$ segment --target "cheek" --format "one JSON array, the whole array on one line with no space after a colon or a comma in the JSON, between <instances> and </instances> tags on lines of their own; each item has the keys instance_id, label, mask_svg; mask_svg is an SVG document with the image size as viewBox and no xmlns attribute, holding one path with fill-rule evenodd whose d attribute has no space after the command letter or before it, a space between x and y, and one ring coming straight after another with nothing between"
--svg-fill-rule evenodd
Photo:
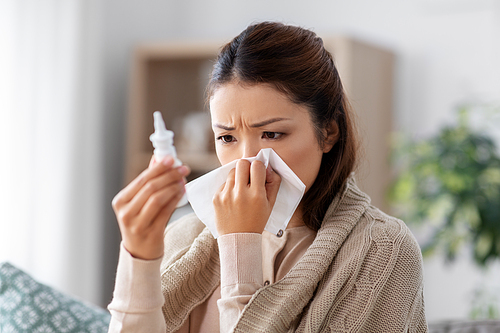
<instances>
[{"instance_id":1,"label":"cheek","mask_svg":"<svg viewBox=\"0 0 500 333\"><path fill-rule=\"evenodd\" d=\"M279 151L278 153L287 164L306 186L306 191L312 186L318 174L323 154L319 147L312 147L309 145L295 146L287 151L288 152L281 154Z\"/></svg>"},{"instance_id":2,"label":"cheek","mask_svg":"<svg viewBox=\"0 0 500 333\"><path fill-rule=\"evenodd\" d=\"M216 144L215 151L216 149L216 154L221 165L224 165L234 160L239 157L233 157L234 153L229 149L220 148L219 145Z\"/></svg>"}]
</instances>

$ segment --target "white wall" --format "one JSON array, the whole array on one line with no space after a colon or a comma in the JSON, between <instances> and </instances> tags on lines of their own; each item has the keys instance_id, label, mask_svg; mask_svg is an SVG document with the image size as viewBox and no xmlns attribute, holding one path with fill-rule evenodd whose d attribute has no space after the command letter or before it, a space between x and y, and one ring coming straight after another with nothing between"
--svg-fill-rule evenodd
<instances>
[{"instance_id":1,"label":"white wall","mask_svg":"<svg viewBox=\"0 0 500 333\"><path fill-rule=\"evenodd\" d=\"M88 24L88 17L95 17L94 0L34 0L17 0L13 1L0 1L0 44L2 48L0 59L0 261L8 261L36 277L39 281L94 302L99 302L102 294L100 287L101 258L102 192L100 141L100 112L98 68L100 48L95 37L96 24Z\"/></svg>"},{"instance_id":2,"label":"white wall","mask_svg":"<svg viewBox=\"0 0 500 333\"><path fill-rule=\"evenodd\" d=\"M419 135L430 135L444 123L452 121L453 109L457 104L467 101L498 101L500 94L500 19L500 2L492 0L413 0L409 1L391 0L339 0L335 1L263 0L245 1L223 0L203 0L163 1L107 0L102 2L103 32L104 127L106 131L104 145L106 192L106 203L121 188L127 84L132 48L137 42L182 39L204 39L229 40L254 21L278 20L311 28L321 35L346 34L385 46L393 50L398 56L396 83L395 120L398 128ZM469 311L467 303L469 292L481 278L480 272L465 259L447 269L438 257L425 262L427 316L429 320L465 317ZM112 290L118 238L113 215L108 205L105 213L107 221L105 233L107 240L105 271L104 276L106 287L105 303Z\"/></svg>"}]
</instances>

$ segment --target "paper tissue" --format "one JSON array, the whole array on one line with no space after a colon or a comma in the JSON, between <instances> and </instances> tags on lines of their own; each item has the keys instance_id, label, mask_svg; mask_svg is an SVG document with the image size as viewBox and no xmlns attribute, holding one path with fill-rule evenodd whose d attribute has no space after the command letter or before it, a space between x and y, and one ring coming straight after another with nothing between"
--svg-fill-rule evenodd
<instances>
[{"instance_id":1,"label":"paper tissue","mask_svg":"<svg viewBox=\"0 0 500 333\"><path fill-rule=\"evenodd\" d=\"M281 179L281 183L274 206L267 223L265 229L273 234L277 234L285 230L292 216L299 204L305 191L306 187L298 177L277 154L272 148L262 149L255 157L245 158L251 162L259 159L266 167L270 164L274 171L280 175ZM218 235L215 225L215 213L212 200L217 190L224 184L231 169L236 167L237 159L212 171L190 182L186 186L187 197L193 209L197 216L208 228L216 239Z\"/></svg>"}]
</instances>

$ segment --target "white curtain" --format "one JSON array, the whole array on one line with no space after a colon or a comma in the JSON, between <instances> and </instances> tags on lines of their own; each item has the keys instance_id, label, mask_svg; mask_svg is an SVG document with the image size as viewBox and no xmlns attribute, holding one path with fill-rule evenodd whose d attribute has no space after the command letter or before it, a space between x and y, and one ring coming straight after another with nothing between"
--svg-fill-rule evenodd
<instances>
[{"instance_id":1,"label":"white curtain","mask_svg":"<svg viewBox=\"0 0 500 333\"><path fill-rule=\"evenodd\" d=\"M99 40L95 6L99 2L84 0L1 0L0 5L0 239L0 262L8 261L31 274L40 281L95 303L100 301L99 273L102 241L100 235L102 198L99 143L102 136L100 125L99 66Z\"/></svg>"}]
</instances>

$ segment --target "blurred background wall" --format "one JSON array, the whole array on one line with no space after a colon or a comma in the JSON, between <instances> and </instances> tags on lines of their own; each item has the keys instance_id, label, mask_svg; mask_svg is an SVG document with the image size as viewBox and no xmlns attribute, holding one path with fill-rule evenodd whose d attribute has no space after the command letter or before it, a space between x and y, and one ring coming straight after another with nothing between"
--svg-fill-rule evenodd
<instances>
[{"instance_id":1,"label":"blurred background wall","mask_svg":"<svg viewBox=\"0 0 500 333\"><path fill-rule=\"evenodd\" d=\"M67 79L75 86L71 91L71 100L57 113L51 113L50 105L44 115L48 128L72 128L71 133L62 134L73 138L73 146L60 148L40 147L51 152L38 151L40 164L45 158L64 159L64 170L60 170L62 162L44 165L47 171L31 174L32 182L43 176L56 178L64 176L64 189L53 189L51 181L46 181L25 201L26 193L13 192L2 186L3 215L0 221L0 260L9 260L27 270L41 280L67 292L104 306L111 300L120 237L110 203L112 198L123 186L123 171L128 85L133 50L136 45L146 42L190 40L228 41L253 21L276 20L312 29L321 36L345 35L387 48L396 54L394 113L394 128L421 137L433 134L441 126L452 121L456 105L465 102L498 102L500 90L500 0L343 0L331 1L266 0L242 1L220 0L118 0L28 1L22 0L7 5L1 15L10 17L10 21L2 23L2 37L12 45L25 35L19 34L23 25L31 23L25 12L36 9L31 18L41 17L45 9L54 12L63 23L46 32L58 34L65 30L72 51L64 56L74 60L71 66L75 72ZM446 266L440 257L425 260L425 294L428 319L432 321L467 317L472 290L479 284L499 285L500 268L498 264L483 272L476 268L465 253L454 266ZM23 128L5 124L21 119L6 115L25 110L20 103L2 103L0 97L2 120L2 150L25 149L15 143L18 133L11 128ZM35 164L26 154L6 154L2 153L2 178L23 180ZM35 213L21 214L18 209L41 211L40 202L43 198L44 208L59 202L46 217L46 222ZM36 82L41 82L54 79L53 72L37 75ZM67 108L75 110L65 123L57 121ZM54 102L64 98L63 90L51 95ZM9 57L3 57L0 68L7 70ZM4 78L2 87L12 89L12 84ZM25 83L33 79L28 73L24 73ZM19 188L16 181L9 181L11 188ZM9 72L12 77L19 77L18 72ZM54 136L47 144L58 142ZM17 89L24 89L24 85L18 82ZM47 25L53 21L48 13ZM12 59L22 53L12 53Z\"/></svg>"}]
</instances>

